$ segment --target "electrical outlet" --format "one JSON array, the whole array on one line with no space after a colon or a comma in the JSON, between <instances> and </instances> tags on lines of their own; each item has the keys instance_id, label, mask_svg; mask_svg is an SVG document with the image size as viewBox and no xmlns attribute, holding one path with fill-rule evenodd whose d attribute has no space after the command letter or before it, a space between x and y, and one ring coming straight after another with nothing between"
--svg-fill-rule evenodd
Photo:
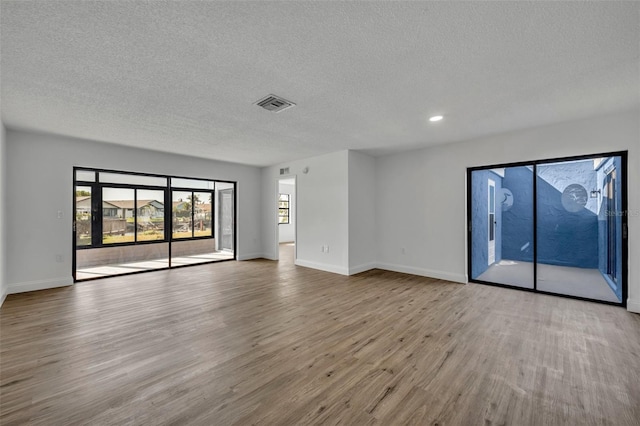
<instances>
[{"instance_id":1,"label":"electrical outlet","mask_svg":"<svg viewBox=\"0 0 640 426\"><path fill-rule=\"evenodd\" d=\"M63 261L63 255L61 254L56 254L55 257L55 261L58 263L62 263Z\"/></svg>"},{"instance_id":2,"label":"electrical outlet","mask_svg":"<svg viewBox=\"0 0 640 426\"><path fill-rule=\"evenodd\" d=\"M60 210L58 210L57 213L57 218L59 219L63 218L63 212Z\"/></svg>"},{"instance_id":3,"label":"electrical outlet","mask_svg":"<svg viewBox=\"0 0 640 426\"><path fill-rule=\"evenodd\" d=\"M325 247L325 252L328 253L329 253L329 247L327 244Z\"/></svg>"},{"instance_id":4,"label":"electrical outlet","mask_svg":"<svg viewBox=\"0 0 640 426\"><path fill-rule=\"evenodd\" d=\"M324 254L325 250L325 246L323 246L325 245L321 246L321 252L323 252Z\"/></svg>"},{"instance_id":5,"label":"electrical outlet","mask_svg":"<svg viewBox=\"0 0 640 426\"><path fill-rule=\"evenodd\" d=\"M402 247L401 250L401 254L404 254L402 255L406 254L406 250L405 247Z\"/></svg>"}]
</instances>

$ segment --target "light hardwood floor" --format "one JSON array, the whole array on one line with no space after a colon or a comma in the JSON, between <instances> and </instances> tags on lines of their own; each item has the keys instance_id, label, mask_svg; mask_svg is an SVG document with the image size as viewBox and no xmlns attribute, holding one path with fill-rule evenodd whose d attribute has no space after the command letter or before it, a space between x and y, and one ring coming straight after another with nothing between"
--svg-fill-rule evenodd
<instances>
[{"instance_id":1,"label":"light hardwood floor","mask_svg":"<svg viewBox=\"0 0 640 426\"><path fill-rule=\"evenodd\" d=\"M377 270L349 277L294 266L284 252L279 263L265 260L231 262L92 281L65 288L9 296L0 311L0 424L54 425L182 425L301 425L305 424L384 425L640 425L640 317L617 307L479 285L465 285Z\"/></svg>"}]
</instances>

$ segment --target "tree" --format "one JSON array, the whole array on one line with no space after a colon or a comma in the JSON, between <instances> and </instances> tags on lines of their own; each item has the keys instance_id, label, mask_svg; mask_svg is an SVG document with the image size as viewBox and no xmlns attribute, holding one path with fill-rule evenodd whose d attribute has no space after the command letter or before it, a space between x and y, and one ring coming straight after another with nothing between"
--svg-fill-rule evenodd
<instances>
[{"instance_id":1,"label":"tree","mask_svg":"<svg viewBox=\"0 0 640 426\"><path fill-rule=\"evenodd\" d=\"M201 202L199 194L192 194L192 195L188 197L188 198L192 205L200 204Z\"/></svg>"}]
</instances>

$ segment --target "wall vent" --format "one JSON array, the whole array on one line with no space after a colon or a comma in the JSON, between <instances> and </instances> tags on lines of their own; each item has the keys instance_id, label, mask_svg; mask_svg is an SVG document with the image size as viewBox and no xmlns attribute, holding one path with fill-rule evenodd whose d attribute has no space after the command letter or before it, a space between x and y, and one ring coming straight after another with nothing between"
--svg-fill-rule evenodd
<instances>
[{"instance_id":1,"label":"wall vent","mask_svg":"<svg viewBox=\"0 0 640 426\"><path fill-rule=\"evenodd\" d=\"M281 168L280 171L280 175L286 175L290 173L289 168L289 167L285 168Z\"/></svg>"},{"instance_id":2,"label":"wall vent","mask_svg":"<svg viewBox=\"0 0 640 426\"><path fill-rule=\"evenodd\" d=\"M271 94L255 102L255 104L269 111L278 113L288 108L295 106L295 104L280 97Z\"/></svg>"}]
</instances>

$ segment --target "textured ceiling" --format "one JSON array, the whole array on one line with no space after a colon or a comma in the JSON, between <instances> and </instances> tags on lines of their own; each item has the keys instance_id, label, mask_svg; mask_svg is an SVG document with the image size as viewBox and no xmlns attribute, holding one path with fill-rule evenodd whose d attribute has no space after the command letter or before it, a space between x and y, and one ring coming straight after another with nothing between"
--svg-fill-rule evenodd
<instances>
[{"instance_id":1,"label":"textured ceiling","mask_svg":"<svg viewBox=\"0 0 640 426\"><path fill-rule=\"evenodd\" d=\"M1 80L2 120L8 128L33 130L254 165L268 165L343 149L358 149L376 155L633 108L640 103L640 3L634 2L325 2L1 1ZM274 115L252 104L270 92L297 103L295 107ZM446 116L440 123L429 123L427 118L435 112Z\"/></svg>"}]
</instances>

